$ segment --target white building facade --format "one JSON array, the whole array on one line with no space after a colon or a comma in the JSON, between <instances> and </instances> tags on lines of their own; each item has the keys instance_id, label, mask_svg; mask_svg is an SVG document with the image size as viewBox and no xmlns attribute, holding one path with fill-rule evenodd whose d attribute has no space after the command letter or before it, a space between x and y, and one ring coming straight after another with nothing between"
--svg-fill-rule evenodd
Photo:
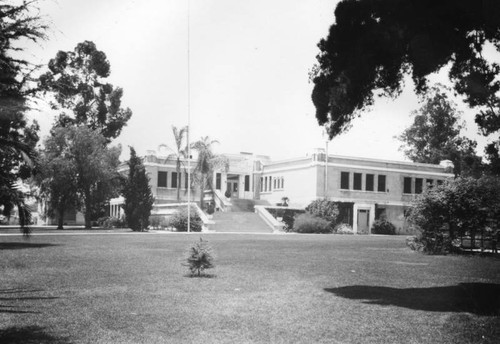
<instances>
[{"instance_id":1,"label":"white building facade","mask_svg":"<svg viewBox=\"0 0 500 344\"><path fill-rule=\"evenodd\" d=\"M213 195L208 189L204 193L204 202L213 202L222 207L218 200L229 196L230 200L241 199L252 200L258 204L273 206L281 202L284 197L288 198L290 206L304 208L313 200L323 198L338 202L341 221L350 224L354 231L360 233L370 233L374 220L384 217L396 226L398 233L405 233L408 229L406 214L411 201L427 188L434 186L453 176L449 163L437 165L337 156L331 155L327 157L323 150L319 149L309 156L273 162L269 157L250 153L224 154L230 164L228 169L215 170L212 177ZM179 200L177 196L178 177L175 158L159 157L150 151L143 160L157 204L187 202L187 161L182 161L182 166ZM192 187L190 200L200 203L200 190ZM119 205L122 200L111 200L112 215L119 214ZM191 162L191 172L193 172L195 162Z\"/></svg>"}]
</instances>

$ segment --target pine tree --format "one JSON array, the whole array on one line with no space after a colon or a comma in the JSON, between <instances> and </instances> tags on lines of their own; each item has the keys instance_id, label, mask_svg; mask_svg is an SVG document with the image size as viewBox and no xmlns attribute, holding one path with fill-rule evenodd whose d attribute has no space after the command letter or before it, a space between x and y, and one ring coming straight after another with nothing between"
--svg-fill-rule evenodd
<instances>
[{"instance_id":1,"label":"pine tree","mask_svg":"<svg viewBox=\"0 0 500 344\"><path fill-rule=\"evenodd\" d=\"M200 236L200 241L195 243L189 248L188 253L186 260L192 276L196 276L200 277L202 272L206 269L212 268L214 267L212 250L211 246L209 246L207 241L203 241Z\"/></svg>"},{"instance_id":2,"label":"pine tree","mask_svg":"<svg viewBox=\"0 0 500 344\"><path fill-rule=\"evenodd\" d=\"M125 215L128 226L134 231L143 231L147 229L149 223L149 219L154 201L148 177L146 173L145 168L141 160L137 155L133 147L130 147L130 159L128 163L129 169L129 173L128 178L125 183L123 194L125 199Z\"/></svg>"}]
</instances>

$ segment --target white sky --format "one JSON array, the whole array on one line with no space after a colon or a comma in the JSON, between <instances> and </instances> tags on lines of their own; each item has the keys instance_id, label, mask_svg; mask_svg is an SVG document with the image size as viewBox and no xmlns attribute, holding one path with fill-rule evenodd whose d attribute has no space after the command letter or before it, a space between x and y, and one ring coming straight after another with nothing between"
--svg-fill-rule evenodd
<instances>
[{"instance_id":1,"label":"white sky","mask_svg":"<svg viewBox=\"0 0 500 344\"><path fill-rule=\"evenodd\" d=\"M269 155L274 159L304 156L316 147L325 147L325 140L314 116L315 110L310 97L313 85L308 82L308 72L315 63L318 41L327 35L329 27L334 21L333 12L337 1L315 0L191 0L190 21L191 141L207 136L219 141L217 152L236 153L242 151ZM133 116L115 143L123 144L123 159L128 157L128 146L133 145L140 155L149 149L156 149L161 142L173 145L171 125L182 126L187 124L188 110L188 31L187 0L45 0L40 11L52 22L48 41L30 50L32 61L45 64L60 50L73 50L78 43L87 40L93 41L99 49L105 52L111 64L110 82L124 89L123 106L132 108ZM355 120L351 130L330 142L329 153L334 154L397 160L405 159L398 149L400 143L393 137L399 134L411 123L410 112L419 107L410 80L405 91L397 100L379 99L369 113ZM43 134L48 133L54 114L44 110L35 116L42 125ZM484 141L476 135L477 129L471 111L462 118L468 121L468 136ZM478 153L482 154L482 144Z\"/></svg>"}]
</instances>

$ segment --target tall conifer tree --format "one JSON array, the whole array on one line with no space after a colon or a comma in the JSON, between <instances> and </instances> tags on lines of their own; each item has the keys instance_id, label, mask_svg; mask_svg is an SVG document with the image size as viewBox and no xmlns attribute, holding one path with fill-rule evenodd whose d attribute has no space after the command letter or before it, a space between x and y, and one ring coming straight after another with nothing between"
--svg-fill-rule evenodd
<instances>
[{"instance_id":1,"label":"tall conifer tree","mask_svg":"<svg viewBox=\"0 0 500 344\"><path fill-rule=\"evenodd\" d=\"M130 228L135 231L143 231L147 229L149 223L149 219L154 201L148 177L141 159L137 156L134 148L130 146L130 158L128 163L129 169L128 179L126 181L123 193L125 200L125 214L127 223Z\"/></svg>"}]
</instances>

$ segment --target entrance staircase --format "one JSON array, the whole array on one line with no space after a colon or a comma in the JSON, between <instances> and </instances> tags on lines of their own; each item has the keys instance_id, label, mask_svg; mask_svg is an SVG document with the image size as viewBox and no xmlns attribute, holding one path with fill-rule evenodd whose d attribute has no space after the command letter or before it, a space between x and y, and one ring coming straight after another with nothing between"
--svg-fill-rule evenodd
<instances>
[{"instance_id":1,"label":"entrance staircase","mask_svg":"<svg viewBox=\"0 0 500 344\"><path fill-rule=\"evenodd\" d=\"M231 204L230 211L223 212L221 211L214 213L213 220L215 223L209 227L216 232L256 233L272 233L272 230L255 211L255 201L253 200L231 198Z\"/></svg>"},{"instance_id":2,"label":"entrance staircase","mask_svg":"<svg viewBox=\"0 0 500 344\"><path fill-rule=\"evenodd\" d=\"M259 215L254 212L238 211L231 211L229 212L215 212L213 218L214 224L210 226L210 229L216 232L224 232L247 233L272 233L271 228L261 219Z\"/></svg>"}]
</instances>

